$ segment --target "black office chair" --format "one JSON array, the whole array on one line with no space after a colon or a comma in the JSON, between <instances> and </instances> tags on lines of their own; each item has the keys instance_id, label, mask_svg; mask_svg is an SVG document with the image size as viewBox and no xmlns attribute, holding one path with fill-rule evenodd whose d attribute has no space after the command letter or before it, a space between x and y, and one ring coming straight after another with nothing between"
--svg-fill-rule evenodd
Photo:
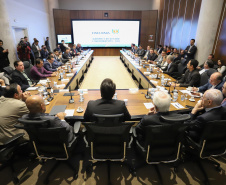
<instances>
[{"instance_id":1,"label":"black office chair","mask_svg":"<svg viewBox=\"0 0 226 185\"><path fill-rule=\"evenodd\" d=\"M17 125L14 127L26 130L29 135L30 140L32 143L36 154L42 163L44 160L53 159L57 161L48 173L44 181L44 185L49 183L49 177L60 163L60 161L66 161L69 167L74 171L74 175L73 176L76 180L78 176L76 168L67 160L71 157L70 156L72 151L75 146L77 137L73 137L75 138L70 142L68 142L68 133L64 127L49 128L49 120L27 120L20 118L17 120L25 126L21 126Z\"/></svg>"},{"instance_id":2,"label":"black office chair","mask_svg":"<svg viewBox=\"0 0 226 185\"><path fill-rule=\"evenodd\" d=\"M4 72L4 76L8 78L11 84L13 82L12 75L13 70L15 70L10 66L6 66L8 67L4 67L2 71Z\"/></svg>"},{"instance_id":3,"label":"black office chair","mask_svg":"<svg viewBox=\"0 0 226 185\"><path fill-rule=\"evenodd\" d=\"M91 119L92 122L96 122L94 123L97 124L101 126L113 126L121 124L123 121L124 114L123 113L121 114L107 115L97 114L93 114L92 118Z\"/></svg>"},{"instance_id":4,"label":"black office chair","mask_svg":"<svg viewBox=\"0 0 226 185\"><path fill-rule=\"evenodd\" d=\"M191 137L187 136L186 139L186 143L189 145L186 148L188 153L192 154L192 159L196 161L205 178L204 182L205 184L209 184L208 176L207 175L201 163L201 160L207 160L211 162L215 165L216 165L216 170L221 171L220 165L213 157L224 155L226 152L226 120L220 120L218 121L213 121L206 123L202 133L200 137L200 141L198 142L193 140Z\"/></svg>"},{"instance_id":5,"label":"black office chair","mask_svg":"<svg viewBox=\"0 0 226 185\"><path fill-rule=\"evenodd\" d=\"M15 170L13 164L15 160L14 159L18 149L27 144L27 142L21 143L17 142L23 137L24 133L20 133L8 139L1 144L0 145L0 163L2 164L0 168L0 170L1 170L6 167L9 166L12 172L13 179L13 183L16 184L20 183L19 182L19 179L17 177L15 173ZM3 178L2 176L1 178Z\"/></svg>"},{"instance_id":6,"label":"black office chair","mask_svg":"<svg viewBox=\"0 0 226 185\"><path fill-rule=\"evenodd\" d=\"M137 152L141 155L146 162L146 163L139 165L135 168L137 169L147 164L151 164L154 165L156 171L159 178L160 184L163 184L162 179L162 177L157 164L162 163L174 163L174 171L177 172L177 167L181 158L181 149L183 144L185 127L183 124L179 123L173 123L175 124L155 125L150 125L145 127L144 145L142 145L138 139L136 139L135 148ZM134 128L134 137L137 138L137 137L136 133Z\"/></svg>"},{"instance_id":7,"label":"black office chair","mask_svg":"<svg viewBox=\"0 0 226 185\"><path fill-rule=\"evenodd\" d=\"M185 72L187 68L187 64L186 59L182 59L178 65L178 72L173 72L171 76L176 79L179 80Z\"/></svg>"},{"instance_id":8,"label":"black office chair","mask_svg":"<svg viewBox=\"0 0 226 185\"><path fill-rule=\"evenodd\" d=\"M24 70L27 76L31 79L32 79L30 73L30 71L33 66L29 61L23 61L24 66Z\"/></svg>"},{"instance_id":9,"label":"black office chair","mask_svg":"<svg viewBox=\"0 0 226 185\"><path fill-rule=\"evenodd\" d=\"M88 170L99 162L105 161L107 162L108 170L108 183L111 184L110 179L110 162L113 161L124 162L126 159L127 153L129 149L128 146L131 140L130 139L130 131L131 127L134 123L133 122L127 123L121 123L117 125L114 122L114 125L110 125L107 123L103 123L97 124L93 122L91 123L83 123L86 129L86 133L84 137L84 141L86 142L87 148L91 149L90 150L90 153L92 160L97 161L97 163L93 164L93 162L90 167L90 165L86 167L86 171L89 172ZM129 165L130 170L131 172L134 168L130 165L126 163L123 164Z\"/></svg>"}]
</instances>

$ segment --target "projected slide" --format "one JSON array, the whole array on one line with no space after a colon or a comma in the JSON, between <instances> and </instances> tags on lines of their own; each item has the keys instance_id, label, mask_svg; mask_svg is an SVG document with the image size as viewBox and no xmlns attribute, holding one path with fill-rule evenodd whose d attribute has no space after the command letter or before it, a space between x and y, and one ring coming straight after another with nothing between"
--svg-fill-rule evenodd
<instances>
[{"instance_id":1,"label":"projected slide","mask_svg":"<svg viewBox=\"0 0 226 185\"><path fill-rule=\"evenodd\" d=\"M75 44L80 43L81 43L83 47L130 47L132 42L138 45L139 41L140 21L131 21L125 20L127 21L117 20L72 20L73 39Z\"/></svg>"},{"instance_id":2,"label":"projected slide","mask_svg":"<svg viewBox=\"0 0 226 185\"><path fill-rule=\"evenodd\" d=\"M57 35L57 39L58 43L61 43L61 40L64 40L66 44L67 43L72 43L71 35Z\"/></svg>"}]
</instances>

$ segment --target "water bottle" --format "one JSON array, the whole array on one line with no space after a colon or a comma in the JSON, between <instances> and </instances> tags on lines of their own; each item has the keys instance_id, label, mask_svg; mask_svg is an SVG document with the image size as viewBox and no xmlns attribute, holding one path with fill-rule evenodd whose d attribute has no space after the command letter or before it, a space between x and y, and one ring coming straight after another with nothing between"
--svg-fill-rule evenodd
<instances>
[{"instance_id":1,"label":"water bottle","mask_svg":"<svg viewBox=\"0 0 226 185\"><path fill-rule=\"evenodd\" d=\"M162 75L161 82L161 86L164 86L165 82L164 79L164 75Z\"/></svg>"},{"instance_id":2,"label":"water bottle","mask_svg":"<svg viewBox=\"0 0 226 185\"><path fill-rule=\"evenodd\" d=\"M117 100L117 93L114 94L114 99Z\"/></svg>"},{"instance_id":3,"label":"water bottle","mask_svg":"<svg viewBox=\"0 0 226 185\"><path fill-rule=\"evenodd\" d=\"M173 94L173 102L176 102L178 98L178 94L179 93L175 92Z\"/></svg>"},{"instance_id":4,"label":"water bottle","mask_svg":"<svg viewBox=\"0 0 226 185\"><path fill-rule=\"evenodd\" d=\"M184 101L185 99L185 95L183 94L181 94L181 101Z\"/></svg>"}]
</instances>

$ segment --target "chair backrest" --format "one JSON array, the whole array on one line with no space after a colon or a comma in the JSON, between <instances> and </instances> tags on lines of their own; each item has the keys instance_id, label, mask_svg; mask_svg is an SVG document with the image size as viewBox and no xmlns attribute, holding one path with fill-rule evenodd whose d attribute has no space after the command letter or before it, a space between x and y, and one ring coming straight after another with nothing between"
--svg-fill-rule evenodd
<instances>
[{"instance_id":1,"label":"chair backrest","mask_svg":"<svg viewBox=\"0 0 226 185\"><path fill-rule=\"evenodd\" d=\"M30 71L33 66L29 61L23 61L24 66L24 70L28 77L31 79Z\"/></svg>"},{"instance_id":2,"label":"chair backrest","mask_svg":"<svg viewBox=\"0 0 226 185\"><path fill-rule=\"evenodd\" d=\"M186 64L188 63L186 59L181 59L181 62L180 63L184 65L188 65Z\"/></svg>"},{"instance_id":3,"label":"chair backrest","mask_svg":"<svg viewBox=\"0 0 226 185\"><path fill-rule=\"evenodd\" d=\"M214 155L220 155L226 153L226 120L218 120L214 121L211 121L205 124L204 130L203 130L200 141L200 145L202 146L200 153L200 157L203 158L208 157Z\"/></svg>"},{"instance_id":4,"label":"chair backrest","mask_svg":"<svg viewBox=\"0 0 226 185\"><path fill-rule=\"evenodd\" d=\"M3 73L4 71L7 75L11 75L14 69L12 67L8 66L3 68Z\"/></svg>"},{"instance_id":5,"label":"chair backrest","mask_svg":"<svg viewBox=\"0 0 226 185\"><path fill-rule=\"evenodd\" d=\"M122 161L125 159L126 151L126 147L129 142L130 138L129 131L130 133L131 126L135 123L123 123L119 124L121 125L105 127L107 126L101 126L97 124L93 123L83 123L87 130L86 138L91 147L91 155L92 159L101 160L118 160Z\"/></svg>"},{"instance_id":6,"label":"chair backrest","mask_svg":"<svg viewBox=\"0 0 226 185\"><path fill-rule=\"evenodd\" d=\"M178 71L180 74L184 74L187 68L187 64L185 63L179 63L178 66Z\"/></svg>"},{"instance_id":7,"label":"chair backrest","mask_svg":"<svg viewBox=\"0 0 226 185\"><path fill-rule=\"evenodd\" d=\"M168 115L162 115L161 117L165 122L170 123L180 123L178 122L183 123L185 121L190 119L191 118L190 114L172 114Z\"/></svg>"},{"instance_id":8,"label":"chair backrest","mask_svg":"<svg viewBox=\"0 0 226 185\"><path fill-rule=\"evenodd\" d=\"M179 124L175 123L177 124L163 125L150 125L146 127L145 128L145 139L144 144L145 142L145 148L147 152L147 155L146 162L150 164L154 163L167 162L174 162L179 159L180 151L183 141L184 137L184 133L186 126L182 124Z\"/></svg>"},{"instance_id":9,"label":"chair backrest","mask_svg":"<svg viewBox=\"0 0 226 185\"><path fill-rule=\"evenodd\" d=\"M97 124L104 126L112 126L117 125L122 123L123 121L124 114L122 112L122 114L106 115L97 114L93 114L92 118L92 122L93 121Z\"/></svg>"},{"instance_id":10,"label":"chair backrest","mask_svg":"<svg viewBox=\"0 0 226 185\"><path fill-rule=\"evenodd\" d=\"M201 86L206 85L204 84L208 83L208 81L210 77L207 72L205 72L201 74L200 85Z\"/></svg>"},{"instance_id":11,"label":"chair backrest","mask_svg":"<svg viewBox=\"0 0 226 185\"><path fill-rule=\"evenodd\" d=\"M67 144L68 146L68 132L67 132L65 127L55 127L53 128L49 127L49 120L27 120L20 118L17 120L25 126L18 127L25 130L26 130L29 136L30 140L33 144L35 150L38 157L46 159L49 159L54 158L60 160L64 160L68 159Z\"/></svg>"}]
</instances>

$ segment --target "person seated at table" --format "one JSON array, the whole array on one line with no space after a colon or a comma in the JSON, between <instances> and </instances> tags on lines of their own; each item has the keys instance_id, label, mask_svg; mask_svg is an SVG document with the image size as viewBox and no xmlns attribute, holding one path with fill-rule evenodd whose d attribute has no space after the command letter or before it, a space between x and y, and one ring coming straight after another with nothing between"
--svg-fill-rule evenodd
<instances>
[{"instance_id":1,"label":"person seated at table","mask_svg":"<svg viewBox=\"0 0 226 185\"><path fill-rule=\"evenodd\" d=\"M136 133L141 144L142 142L143 144L145 131L146 126L151 125L161 125L168 124L160 117L163 115L172 115L175 113L169 112L169 110L171 103L171 98L169 94L163 91L158 91L154 93L153 99L153 103L154 107L151 108L148 114L149 115L144 116L137 126L136 127Z\"/></svg>"},{"instance_id":2,"label":"person seated at table","mask_svg":"<svg viewBox=\"0 0 226 185\"><path fill-rule=\"evenodd\" d=\"M46 59L47 58L49 53L46 46L44 45L42 45L42 48L40 52L41 53L41 57L42 59Z\"/></svg>"},{"instance_id":3,"label":"person seated at table","mask_svg":"<svg viewBox=\"0 0 226 185\"><path fill-rule=\"evenodd\" d=\"M54 58L54 62L52 64L53 69L57 69L59 67L63 65L63 63L57 60L56 59L54 54L50 54L49 56ZM57 50L57 52L58 52L58 51Z\"/></svg>"},{"instance_id":4,"label":"person seated at table","mask_svg":"<svg viewBox=\"0 0 226 185\"><path fill-rule=\"evenodd\" d=\"M116 87L115 83L111 80L111 79L107 78L103 80L100 87L101 96L102 98L97 100L93 100L89 101L84 115L84 120L87 121L92 121L92 115L95 114L111 115L116 114L120 114L124 113L124 120L130 120L131 117L129 112L128 111L124 101L112 99L115 93Z\"/></svg>"},{"instance_id":5,"label":"person seated at table","mask_svg":"<svg viewBox=\"0 0 226 185\"><path fill-rule=\"evenodd\" d=\"M204 73L207 73L209 77L210 75L211 77L212 72L213 73L218 71L212 67L214 67L214 65L213 61L208 59L209 60L206 60L204 64L204 68L199 71L200 75L204 75Z\"/></svg>"},{"instance_id":6,"label":"person seated at table","mask_svg":"<svg viewBox=\"0 0 226 185\"><path fill-rule=\"evenodd\" d=\"M31 74L31 78L36 81L40 81L38 80L49 77L53 77L57 75L56 74L55 72L48 71L43 67L44 63L43 65L43 60L41 59L36 59L36 65L32 67L30 72Z\"/></svg>"},{"instance_id":7,"label":"person seated at table","mask_svg":"<svg viewBox=\"0 0 226 185\"><path fill-rule=\"evenodd\" d=\"M160 53L162 54L157 55L159 56L152 62L153 61L149 61L154 64L159 65L162 63L163 59L166 55L166 51L164 50Z\"/></svg>"},{"instance_id":8,"label":"person seated at table","mask_svg":"<svg viewBox=\"0 0 226 185\"><path fill-rule=\"evenodd\" d=\"M153 49L152 47L149 51L148 56L147 54L147 59L149 63L153 63L153 61L159 56L155 54Z\"/></svg>"},{"instance_id":9,"label":"person seated at table","mask_svg":"<svg viewBox=\"0 0 226 185\"><path fill-rule=\"evenodd\" d=\"M54 50L54 57L58 62L59 64L59 62L63 64L67 62L67 59L63 59L62 54L62 52L57 50Z\"/></svg>"},{"instance_id":10,"label":"person seated at table","mask_svg":"<svg viewBox=\"0 0 226 185\"><path fill-rule=\"evenodd\" d=\"M222 75L220 72L217 72L213 73L210 77L209 82L204 85L197 88L195 87L194 86L193 91L198 91L204 93L206 90L211 89L217 89L221 91L222 89L222 87L224 83Z\"/></svg>"},{"instance_id":11,"label":"person seated at table","mask_svg":"<svg viewBox=\"0 0 226 185\"><path fill-rule=\"evenodd\" d=\"M222 93L224 98L221 104L222 106L226 107L226 82L225 82L222 87Z\"/></svg>"},{"instance_id":12,"label":"person seated at table","mask_svg":"<svg viewBox=\"0 0 226 185\"><path fill-rule=\"evenodd\" d=\"M76 48L79 53L82 53L83 52L83 48L80 43L78 43Z\"/></svg>"},{"instance_id":13,"label":"person seated at table","mask_svg":"<svg viewBox=\"0 0 226 185\"><path fill-rule=\"evenodd\" d=\"M170 75L173 75L171 74L178 71L178 67L177 64L176 64L173 62L174 58L172 55L168 55L167 57L167 61L168 65L164 68L162 69L163 73Z\"/></svg>"},{"instance_id":14,"label":"person seated at table","mask_svg":"<svg viewBox=\"0 0 226 185\"><path fill-rule=\"evenodd\" d=\"M66 50L63 54L62 57L63 55L63 59L66 59L68 61L72 59L72 56L70 54L70 48L66 48Z\"/></svg>"},{"instance_id":15,"label":"person seated at table","mask_svg":"<svg viewBox=\"0 0 226 185\"><path fill-rule=\"evenodd\" d=\"M218 68L217 69L219 73L220 71L221 75L222 73L223 75L226 70L226 66L224 65L223 64L221 60L218 60Z\"/></svg>"},{"instance_id":16,"label":"person seated at table","mask_svg":"<svg viewBox=\"0 0 226 185\"><path fill-rule=\"evenodd\" d=\"M201 101L198 101L198 102L192 110L190 116L191 114L191 118L190 120L185 122L189 127L188 128L188 136L190 136L194 141L198 142L200 138L200 136L206 123L210 121L219 120L225 120L226 118L225 113L226 115L226 107L221 106L222 100L223 100L223 96L220 90L216 89L208 89L204 94Z\"/></svg>"},{"instance_id":17,"label":"person seated at table","mask_svg":"<svg viewBox=\"0 0 226 185\"><path fill-rule=\"evenodd\" d=\"M148 55L150 52L150 46L147 46L147 49L143 58L143 59L147 60Z\"/></svg>"},{"instance_id":18,"label":"person seated at table","mask_svg":"<svg viewBox=\"0 0 226 185\"><path fill-rule=\"evenodd\" d=\"M187 67L187 69L185 73L182 77L178 82L177 84L173 83L171 83L171 86L175 86L176 84L176 86L185 87L191 86L191 87L195 86L199 86L200 82L200 77L199 70L195 68L198 66L198 61L194 59L192 59L188 62Z\"/></svg>"},{"instance_id":19,"label":"person seated at table","mask_svg":"<svg viewBox=\"0 0 226 185\"><path fill-rule=\"evenodd\" d=\"M166 54L163 58L162 62L161 63L156 65L158 67L162 69L163 69L168 65L167 61L167 57Z\"/></svg>"},{"instance_id":20,"label":"person seated at table","mask_svg":"<svg viewBox=\"0 0 226 185\"><path fill-rule=\"evenodd\" d=\"M22 61L15 61L14 64L15 69L12 74L12 78L14 82L15 82L21 86L22 91L25 91L28 87L32 86L33 82L32 81L27 75L24 70L24 65Z\"/></svg>"},{"instance_id":21,"label":"person seated at table","mask_svg":"<svg viewBox=\"0 0 226 185\"><path fill-rule=\"evenodd\" d=\"M143 49L141 45L139 45L139 47L137 51L138 56L142 58L143 58L144 54L145 54L145 50Z\"/></svg>"},{"instance_id":22,"label":"person seated at table","mask_svg":"<svg viewBox=\"0 0 226 185\"><path fill-rule=\"evenodd\" d=\"M22 120L49 120L50 122L49 127L53 127L51 128L58 127L65 127L67 132L68 132L68 142L72 141L74 138L74 128L67 123L64 119L66 115L66 113L62 112L59 113L55 116L50 116L50 115L45 113L46 109L46 107L44 101L42 97L38 95L34 95L29 97L28 97L26 101L26 105L29 111L29 114L26 114L22 116Z\"/></svg>"},{"instance_id":23,"label":"person seated at table","mask_svg":"<svg viewBox=\"0 0 226 185\"><path fill-rule=\"evenodd\" d=\"M53 72L57 71L57 67L56 69L55 65L53 65L54 61L55 60L53 56L52 57L51 55L47 57L47 61L45 62L44 63L44 68L48 71L52 71Z\"/></svg>"},{"instance_id":24,"label":"person seated at table","mask_svg":"<svg viewBox=\"0 0 226 185\"><path fill-rule=\"evenodd\" d=\"M74 57L80 54L80 52L78 52L77 48L76 50L76 44L73 44L73 47L71 49L70 54L73 58Z\"/></svg>"}]
</instances>

